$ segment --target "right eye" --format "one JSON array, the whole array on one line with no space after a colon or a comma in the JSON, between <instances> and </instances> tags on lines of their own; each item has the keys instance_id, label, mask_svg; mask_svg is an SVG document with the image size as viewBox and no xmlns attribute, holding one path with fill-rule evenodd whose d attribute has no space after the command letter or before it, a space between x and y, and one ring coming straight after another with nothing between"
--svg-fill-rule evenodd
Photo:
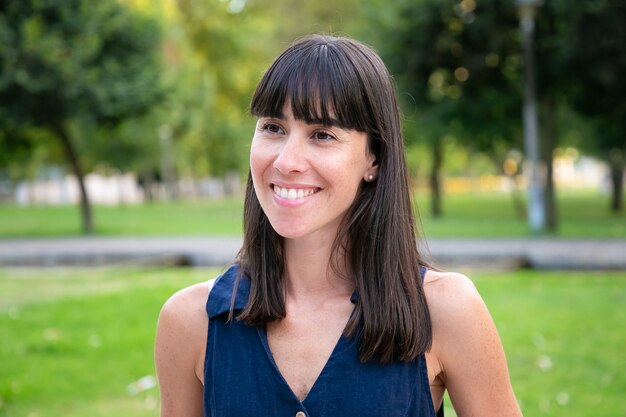
<instances>
[{"instance_id":1,"label":"right eye","mask_svg":"<svg viewBox=\"0 0 626 417\"><path fill-rule=\"evenodd\" d=\"M283 132L282 128L278 125L274 123L268 122L262 124L261 130L268 133L275 134L279 134Z\"/></svg>"}]
</instances>

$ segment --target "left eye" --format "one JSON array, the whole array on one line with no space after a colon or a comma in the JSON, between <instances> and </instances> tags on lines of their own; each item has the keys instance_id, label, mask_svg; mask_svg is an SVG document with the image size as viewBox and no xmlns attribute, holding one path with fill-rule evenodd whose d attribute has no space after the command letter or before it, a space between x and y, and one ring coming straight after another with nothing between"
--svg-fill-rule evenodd
<instances>
[{"instance_id":1,"label":"left eye","mask_svg":"<svg viewBox=\"0 0 626 417\"><path fill-rule=\"evenodd\" d=\"M332 140L335 139L332 135L326 132L322 131L318 132L316 132L312 135L314 139L322 141Z\"/></svg>"}]
</instances>

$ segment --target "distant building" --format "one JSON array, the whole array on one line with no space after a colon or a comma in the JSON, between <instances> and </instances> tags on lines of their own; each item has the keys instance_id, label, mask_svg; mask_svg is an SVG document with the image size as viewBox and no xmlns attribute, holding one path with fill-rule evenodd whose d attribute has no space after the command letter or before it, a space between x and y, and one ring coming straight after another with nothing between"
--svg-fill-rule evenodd
<instances>
[{"instance_id":1,"label":"distant building","mask_svg":"<svg viewBox=\"0 0 626 417\"><path fill-rule=\"evenodd\" d=\"M79 202L80 196L78 182L73 175L59 175L45 180L23 181L17 184L15 191L15 203L23 206L32 205L58 205L75 204ZM85 176L85 184L91 203L107 205L128 204L135 204L143 202L143 192L137 183L135 175L130 173L108 176L92 173Z\"/></svg>"},{"instance_id":2,"label":"distant building","mask_svg":"<svg viewBox=\"0 0 626 417\"><path fill-rule=\"evenodd\" d=\"M242 191L242 184L237 174L231 174L221 178L208 177L199 179L183 178L174 183L173 190L166 190L166 185L162 182L155 182L140 184L135 173L118 174L106 176L96 173L90 173L85 178L85 184L90 200L93 204L108 205L131 204L138 204L151 199L160 200L174 198L190 199L201 198L220 198L241 195ZM68 205L77 204L80 199L78 182L74 176L65 174L59 169L45 169L37 180L19 182L15 187L13 193L15 203L20 206L37 205Z\"/></svg>"}]
</instances>

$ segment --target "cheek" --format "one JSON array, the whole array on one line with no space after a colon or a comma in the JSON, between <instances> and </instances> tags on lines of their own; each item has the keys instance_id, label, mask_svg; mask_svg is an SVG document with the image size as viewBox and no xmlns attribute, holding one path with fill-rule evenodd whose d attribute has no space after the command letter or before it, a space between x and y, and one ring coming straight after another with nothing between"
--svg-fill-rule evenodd
<instances>
[{"instance_id":1,"label":"cheek","mask_svg":"<svg viewBox=\"0 0 626 417\"><path fill-rule=\"evenodd\" d=\"M346 174L354 181L358 184L362 181L370 165L368 159L356 152L350 156L349 160L344 161L344 165L346 168Z\"/></svg>"},{"instance_id":2,"label":"cheek","mask_svg":"<svg viewBox=\"0 0 626 417\"><path fill-rule=\"evenodd\" d=\"M251 144L249 160L251 172L252 172L253 176L258 175L259 171L262 170L263 165L266 158L264 155L263 148L259 146L257 141L253 140Z\"/></svg>"},{"instance_id":3,"label":"cheek","mask_svg":"<svg viewBox=\"0 0 626 417\"><path fill-rule=\"evenodd\" d=\"M259 141L253 140L251 144L249 161L250 165L250 170L254 187L259 196L259 187L262 187L264 174L272 165L273 161L271 149L266 146L261 145Z\"/></svg>"}]
</instances>

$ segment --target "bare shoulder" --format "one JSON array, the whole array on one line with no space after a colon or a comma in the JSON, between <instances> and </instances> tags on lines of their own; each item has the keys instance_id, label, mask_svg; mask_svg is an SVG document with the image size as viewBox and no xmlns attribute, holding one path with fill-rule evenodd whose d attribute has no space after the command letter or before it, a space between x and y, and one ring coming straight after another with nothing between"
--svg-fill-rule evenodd
<instances>
[{"instance_id":1,"label":"bare shoulder","mask_svg":"<svg viewBox=\"0 0 626 417\"><path fill-rule=\"evenodd\" d=\"M494 325L488 310L473 282L466 276L460 273L450 272L429 271L426 276L424 286L433 327L433 350L442 360L446 352L453 353L466 348L470 342L479 345L487 341L477 339L478 335L483 335L486 328L490 334Z\"/></svg>"},{"instance_id":2,"label":"bare shoulder","mask_svg":"<svg viewBox=\"0 0 626 417\"><path fill-rule=\"evenodd\" d=\"M170 319L181 322L180 324L199 321L204 321L206 315L205 310L205 306L209 292L213 285L214 280L195 284L180 290L171 296L164 304L161 310L160 317L165 316Z\"/></svg>"},{"instance_id":3,"label":"bare shoulder","mask_svg":"<svg viewBox=\"0 0 626 417\"><path fill-rule=\"evenodd\" d=\"M205 307L209 292L212 287L214 280L195 284L180 290L171 296L164 304L161 310L159 317L158 329L162 336L175 340L186 340L190 347L198 345L203 341L207 330L208 320ZM197 346L198 350L202 346Z\"/></svg>"},{"instance_id":4,"label":"bare shoulder","mask_svg":"<svg viewBox=\"0 0 626 417\"><path fill-rule=\"evenodd\" d=\"M212 287L213 282L209 281L187 287L172 295L164 304L159 315L155 345L155 362L160 389L161 399L161 416L174 417L182 416L191 417L202 416L202 394L204 351L208 329L208 317L205 311L205 307L209 292Z\"/></svg>"},{"instance_id":5,"label":"bare shoulder","mask_svg":"<svg viewBox=\"0 0 626 417\"><path fill-rule=\"evenodd\" d=\"M441 319L454 319L456 315L461 313L468 308L476 308L484 305L480 296L473 282L466 276L462 274L454 272L444 272L429 270L426 275L425 279L424 288L431 313L438 315L442 315Z\"/></svg>"},{"instance_id":6,"label":"bare shoulder","mask_svg":"<svg viewBox=\"0 0 626 417\"><path fill-rule=\"evenodd\" d=\"M426 274L424 286L433 327L433 340L431 352L431 363L437 363L438 379L446 387L458 415L504 416L519 417L521 413L511 386L504 351L495 325L487 308L472 281L462 274L431 271Z\"/></svg>"}]
</instances>

